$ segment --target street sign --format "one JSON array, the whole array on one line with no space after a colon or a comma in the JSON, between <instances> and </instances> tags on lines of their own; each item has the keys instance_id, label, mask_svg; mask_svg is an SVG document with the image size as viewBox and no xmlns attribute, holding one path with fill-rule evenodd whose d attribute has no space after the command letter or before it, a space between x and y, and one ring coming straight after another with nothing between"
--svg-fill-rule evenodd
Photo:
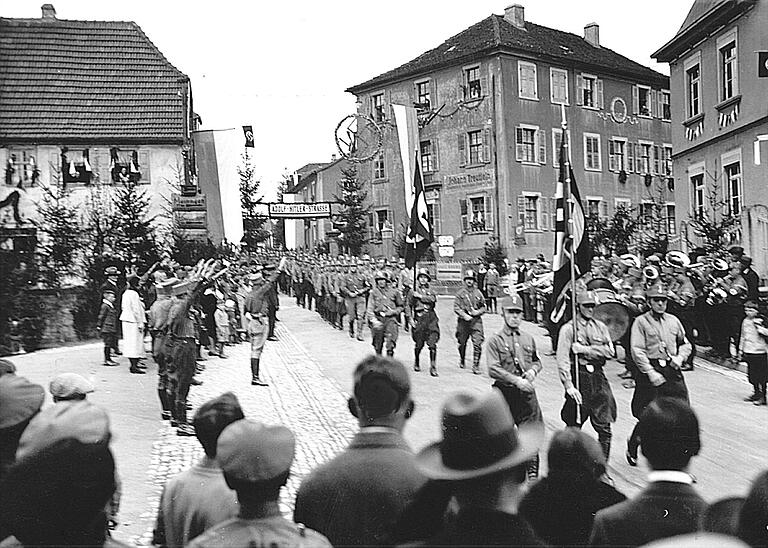
<instances>
[{"instance_id":1,"label":"street sign","mask_svg":"<svg viewBox=\"0 0 768 548\"><path fill-rule=\"evenodd\" d=\"M439 246L438 250L439 252L439 256L444 257L452 257L454 256L455 248L452 246Z\"/></svg>"},{"instance_id":2,"label":"street sign","mask_svg":"<svg viewBox=\"0 0 768 548\"><path fill-rule=\"evenodd\" d=\"M438 245L441 246L454 246L454 237L450 235L445 235L447 236L438 236Z\"/></svg>"},{"instance_id":3,"label":"street sign","mask_svg":"<svg viewBox=\"0 0 768 548\"><path fill-rule=\"evenodd\" d=\"M462 264L455 262L436 262L436 277L438 281L449 281L462 282Z\"/></svg>"},{"instance_id":4,"label":"street sign","mask_svg":"<svg viewBox=\"0 0 768 548\"><path fill-rule=\"evenodd\" d=\"M331 204L327 202L319 202L317 203L269 203L269 218L291 218L296 219L319 218L331 217Z\"/></svg>"},{"instance_id":5,"label":"street sign","mask_svg":"<svg viewBox=\"0 0 768 548\"><path fill-rule=\"evenodd\" d=\"M768 51L757 51L758 67L758 78L768 78Z\"/></svg>"}]
</instances>

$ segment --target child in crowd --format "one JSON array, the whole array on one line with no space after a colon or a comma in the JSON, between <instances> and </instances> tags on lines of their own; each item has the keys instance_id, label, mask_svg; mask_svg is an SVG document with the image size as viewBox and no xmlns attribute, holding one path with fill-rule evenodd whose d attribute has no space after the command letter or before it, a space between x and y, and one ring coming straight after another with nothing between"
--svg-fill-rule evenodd
<instances>
[{"instance_id":1,"label":"child in crowd","mask_svg":"<svg viewBox=\"0 0 768 548\"><path fill-rule=\"evenodd\" d=\"M115 301L115 294L111 291L105 291L103 294L103 299L96 326L104 343L104 366L115 366L119 364L111 359L111 349L117 347L117 315L114 303Z\"/></svg>"},{"instance_id":2,"label":"child in crowd","mask_svg":"<svg viewBox=\"0 0 768 548\"><path fill-rule=\"evenodd\" d=\"M766 382L768 378L768 343L766 339L768 335L768 329L763 326L763 319L758 317L758 308L756 303L750 300L745 303L744 308L746 316L742 323L741 334L738 356L740 360L746 362L747 366L748 379L754 390L753 394L744 400L748 402L752 402L756 405L766 406Z\"/></svg>"},{"instance_id":3,"label":"child in crowd","mask_svg":"<svg viewBox=\"0 0 768 548\"><path fill-rule=\"evenodd\" d=\"M225 343L229 340L230 326L230 320L226 308L225 302L219 299L214 316L216 329L217 345L217 350L220 358L225 359L224 348Z\"/></svg>"}]
</instances>

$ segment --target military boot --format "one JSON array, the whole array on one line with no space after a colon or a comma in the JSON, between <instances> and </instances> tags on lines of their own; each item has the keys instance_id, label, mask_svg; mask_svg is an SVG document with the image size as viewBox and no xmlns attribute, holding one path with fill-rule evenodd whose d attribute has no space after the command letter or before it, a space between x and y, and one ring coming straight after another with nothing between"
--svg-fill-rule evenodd
<instances>
[{"instance_id":1,"label":"military boot","mask_svg":"<svg viewBox=\"0 0 768 548\"><path fill-rule=\"evenodd\" d=\"M194 427L187 422L187 413L186 402L177 402L177 413L178 419L177 436L195 436L195 431Z\"/></svg>"},{"instance_id":2,"label":"military boot","mask_svg":"<svg viewBox=\"0 0 768 548\"><path fill-rule=\"evenodd\" d=\"M480 365L480 352L475 352L474 356L473 357L473 366L472 370L473 374L479 375L481 374Z\"/></svg>"},{"instance_id":3,"label":"military boot","mask_svg":"<svg viewBox=\"0 0 768 548\"><path fill-rule=\"evenodd\" d=\"M414 371L418 372L421 370L420 365L420 351L416 350L414 350L414 365L413 367Z\"/></svg>"},{"instance_id":4,"label":"military boot","mask_svg":"<svg viewBox=\"0 0 768 548\"><path fill-rule=\"evenodd\" d=\"M260 379L259 373L260 371L260 358L251 358L251 365L252 377L251 386L268 386L268 384Z\"/></svg>"},{"instance_id":5,"label":"military boot","mask_svg":"<svg viewBox=\"0 0 768 548\"><path fill-rule=\"evenodd\" d=\"M459 354L460 358L459 363L459 368L464 369L465 367L465 349L459 348Z\"/></svg>"},{"instance_id":6,"label":"military boot","mask_svg":"<svg viewBox=\"0 0 768 548\"><path fill-rule=\"evenodd\" d=\"M432 377L438 377L437 367L436 362L436 353L437 355L436 349L430 349L429 354L430 352L430 368L429 372Z\"/></svg>"}]
</instances>

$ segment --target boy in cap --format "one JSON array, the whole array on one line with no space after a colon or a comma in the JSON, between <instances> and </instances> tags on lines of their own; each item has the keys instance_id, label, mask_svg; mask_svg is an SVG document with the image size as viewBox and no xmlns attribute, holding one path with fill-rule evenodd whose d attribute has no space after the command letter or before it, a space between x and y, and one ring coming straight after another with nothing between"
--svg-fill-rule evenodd
<instances>
[{"instance_id":1,"label":"boy in cap","mask_svg":"<svg viewBox=\"0 0 768 548\"><path fill-rule=\"evenodd\" d=\"M448 485L458 506L458 514L435 536L426 542L426 546L480 546L497 545L520 546L543 546L526 521L517 514L517 508L525 493L526 463L537 453L544 436L543 423L529 423L517 428L501 393L496 389L480 394L463 391L449 396L444 403L442 415L443 439L426 447L416 457L416 465L429 479L444 482Z\"/></svg>"},{"instance_id":2,"label":"boy in cap","mask_svg":"<svg viewBox=\"0 0 768 548\"><path fill-rule=\"evenodd\" d=\"M238 399L233 393L228 392L201 405L195 415L193 422L197 438L205 452L204 457L190 469L169 480L164 487L160 502L154 535L154 544L160 546L183 546L210 528L237 515L239 508L235 494L228 486L217 460L217 444L222 431L231 424L244 418Z\"/></svg>"},{"instance_id":3,"label":"boy in cap","mask_svg":"<svg viewBox=\"0 0 768 548\"><path fill-rule=\"evenodd\" d=\"M325 537L313 530L285 519L281 514L279 503L280 488L286 483L295 452L295 439L293 433L285 426L267 426L250 420L242 419L227 426L219 437L217 445L217 459L223 471L226 484L236 492L240 507L238 516L218 524L193 540L188 546L192 548L222 547L233 548L257 546L299 546L330 547L331 545Z\"/></svg>"},{"instance_id":4,"label":"boy in cap","mask_svg":"<svg viewBox=\"0 0 768 548\"><path fill-rule=\"evenodd\" d=\"M103 294L103 299L97 321L96 328L100 334L104 344L104 366L115 366L119 364L111 359L111 350L117 347L117 332L118 318L115 306L115 293L110 289L106 289Z\"/></svg>"},{"instance_id":5,"label":"boy in cap","mask_svg":"<svg viewBox=\"0 0 768 548\"><path fill-rule=\"evenodd\" d=\"M371 355L358 365L354 373L353 397L348 402L350 412L357 418L360 429L347 448L329 462L315 469L302 483L297 494L294 519L322 533L335 545L378 546L384 545L393 528L395 521L426 480L415 466L414 455L401 434L415 406L410 396L410 382L406 368L398 361Z\"/></svg>"},{"instance_id":6,"label":"boy in cap","mask_svg":"<svg viewBox=\"0 0 768 548\"><path fill-rule=\"evenodd\" d=\"M487 355L489 374L494 381L494 387L500 391L507 402L516 425L532 422L543 422L543 417L533 383L540 373L543 367L538 355L534 338L529 334L520 330L523 317L523 300L515 294L502 299L501 309L505 324L504 328L489 339L487 346ZM526 466L529 479L538 478L539 458L537 453Z\"/></svg>"}]
</instances>

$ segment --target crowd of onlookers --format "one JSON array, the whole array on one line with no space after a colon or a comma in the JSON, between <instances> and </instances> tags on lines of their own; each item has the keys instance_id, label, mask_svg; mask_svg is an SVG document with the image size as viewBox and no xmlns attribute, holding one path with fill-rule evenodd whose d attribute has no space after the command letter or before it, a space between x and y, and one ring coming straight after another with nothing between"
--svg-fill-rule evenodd
<instances>
[{"instance_id":1,"label":"crowd of onlookers","mask_svg":"<svg viewBox=\"0 0 768 548\"><path fill-rule=\"evenodd\" d=\"M226 393L201 405L194 414L195 433L206 454L202 460L164 485L153 540L159 546L388 546L392 545L623 546L693 546L706 540L708 546L768 546L768 471L757 476L745 498L727 498L708 505L698 493L688 467L702 448L697 414L681 399L657 398L639 419L640 448L649 468L646 488L630 499L602 480L607 462L596 440L572 427L552 434L547 451L548 475L531 484L525 465L544 443L545 431L542 422L515 427L508 405L496 389L480 393L457 391L442 402L442 437L415 454L403 438L403 428L418 409L407 369L399 361L372 355L356 365L348 407L360 428L346 449L302 478L292 520L281 512L280 497L295 458L297 440L286 426L261 424L256 417L246 417L234 393ZM122 546L109 533L117 507L115 463L110 449L111 429L107 413L86 398L93 388L85 378L69 373L51 380L49 389L54 403L44 407L45 389L16 374L13 363L0 359L0 540L0 546Z\"/></svg>"}]
</instances>

